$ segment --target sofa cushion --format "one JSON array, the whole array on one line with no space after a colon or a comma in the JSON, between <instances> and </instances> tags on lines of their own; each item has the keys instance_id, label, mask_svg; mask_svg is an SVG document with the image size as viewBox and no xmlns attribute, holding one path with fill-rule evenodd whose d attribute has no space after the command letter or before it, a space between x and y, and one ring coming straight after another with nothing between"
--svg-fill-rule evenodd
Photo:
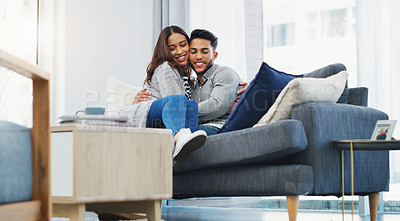
<instances>
[{"instance_id":1,"label":"sofa cushion","mask_svg":"<svg viewBox=\"0 0 400 221\"><path fill-rule=\"evenodd\" d=\"M118 80L110 76L107 76L107 105L106 114L109 115L117 115L120 110L125 107L132 104L133 100L136 95L141 89L140 87L133 86L126 83Z\"/></svg>"},{"instance_id":2,"label":"sofa cushion","mask_svg":"<svg viewBox=\"0 0 400 221\"><path fill-rule=\"evenodd\" d=\"M30 129L10 122L0 121L0 203L9 203L13 202L26 201L31 199L32 191L32 156L31 133Z\"/></svg>"},{"instance_id":3,"label":"sofa cushion","mask_svg":"<svg viewBox=\"0 0 400 221\"><path fill-rule=\"evenodd\" d=\"M280 94L275 102L265 115L263 116L255 126L259 126L279 121L285 119L289 119L293 106L304 103L313 102L325 102L334 103L338 100L342 93L346 83L348 75L347 71L341 71L339 73L326 78L300 78L292 80L284 89Z\"/></svg>"},{"instance_id":4,"label":"sofa cushion","mask_svg":"<svg viewBox=\"0 0 400 221\"><path fill-rule=\"evenodd\" d=\"M250 84L248 88L243 95L219 132L222 133L242 129L251 127L258 122L261 117L268 111L281 91L288 83L288 82L297 77L301 77L301 75L297 76L285 73L274 69L264 62L263 62L257 74Z\"/></svg>"},{"instance_id":5,"label":"sofa cushion","mask_svg":"<svg viewBox=\"0 0 400 221\"><path fill-rule=\"evenodd\" d=\"M296 195L305 195L312 192L313 188L313 167L306 165L288 164L286 165L249 165L225 167L198 170L187 173L174 174L173 179L173 198L205 197L226 196L273 196Z\"/></svg>"},{"instance_id":6,"label":"sofa cushion","mask_svg":"<svg viewBox=\"0 0 400 221\"><path fill-rule=\"evenodd\" d=\"M325 78L338 73L342 71L346 71L346 67L342 64L338 63L334 64L332 64L321 68L316 70L309 73L304 74L304 78ZM337 102L338 103L347 103L348 95L348 88L347 83L346 81L345 87L340 97Z\"/></svg>"},{"instance_id":7,"label":"sofa cushion","mask_svg":"<svg viewBox=\"0 0 400 221\"><path fill-rule=\"evenodd\" d=\"M299 121L293 120L284 120L273 124L252 128L245 129L226 133L209 136L204 146L190 154L188 158L184 161L175 163L174 168L174 172L184 172L204 168L227 166L243 164L249 164L262 162L265 163L273 163L300 151L305 149L307 145L307 141L303 126Z\"/></svg>"}]
</instances>

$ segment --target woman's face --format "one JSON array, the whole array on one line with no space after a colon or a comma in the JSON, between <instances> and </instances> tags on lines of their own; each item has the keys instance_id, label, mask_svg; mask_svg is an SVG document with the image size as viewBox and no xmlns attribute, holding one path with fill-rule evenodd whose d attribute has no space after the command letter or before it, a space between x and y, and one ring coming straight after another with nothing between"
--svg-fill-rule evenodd
<instances>
[{"instance_id":1,"label":"woman's face","mask_svg":"<svg viewBox=\"0 0 400 221\"><path fill-rule=\"evenodd\" d=\"M181 66L183 66L187 65L189 54L189 45L184 35L177 33L172 33L168 38L167 42L169 50L172 55L173 59Z\"/></svg>"}]
</instances>

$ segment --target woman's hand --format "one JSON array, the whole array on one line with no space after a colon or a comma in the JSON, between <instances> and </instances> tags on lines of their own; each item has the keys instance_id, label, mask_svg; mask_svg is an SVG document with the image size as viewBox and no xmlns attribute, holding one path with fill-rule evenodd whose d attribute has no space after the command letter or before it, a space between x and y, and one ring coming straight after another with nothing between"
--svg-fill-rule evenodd
<instances>
[{"instance_id":1,"label":"woman's hand","mask_svg":"<svg viewBox=\"0 0 400 221\"><path fill-rule=\"evenodd\" d=\"M151 93L150 92L146 92L147 89L145 88L141 90L136 94L136 95L132 103L132 104L136 104L140 102L148 100L151 96Z\"/></svg>"}]
</instances>

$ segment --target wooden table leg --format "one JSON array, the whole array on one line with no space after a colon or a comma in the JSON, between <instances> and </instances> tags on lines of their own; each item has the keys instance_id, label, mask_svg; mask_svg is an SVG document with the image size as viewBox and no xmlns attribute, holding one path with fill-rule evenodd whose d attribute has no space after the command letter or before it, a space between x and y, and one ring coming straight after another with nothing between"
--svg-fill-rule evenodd
<instances>
[{"instance_id":1,"label":"wooden table leg","mask_svg":"<svg viewBox=\"0 0 400 221\"><path fill-rule=\"evenodd\" d=\"M146 213L148 221L160 221L161 219L161 210L162 200L156 200L148 202L147 201Z\"/></svg>"},{"instance_id":2,"label":"wooden table leg","mask_svg":"<svg viewBox=\"0 0 400 221\"><path fill-rule=\"evenodd\" d=\"M85 221L85 204L53 204L53 217L65 217L70 219L70 221Z\"/></svg>"},{"instance_id":3,"label":"wooden table leg","mask_svg":"<svg viewBox=\"0 0 400 221\"><path fill-rule=\"evenodd\" d=\"M341 158L342 170L341 174L342 172L342 220L344 221L344 150L342 150L341 153Z\"/></svg>"},{"instance_id":4,"label":"wooden table leg","mask_svg":"<svg viewBox=\"0 0 400 221\"><path fill-rule=\"evenodd\" d=\"M354 203L354 164L353 147L353 142L351 142L350 145L351 168L351 197L352 195L351 204L351 209L352 221L353 219Z\"/></svg>"}]
</instances>

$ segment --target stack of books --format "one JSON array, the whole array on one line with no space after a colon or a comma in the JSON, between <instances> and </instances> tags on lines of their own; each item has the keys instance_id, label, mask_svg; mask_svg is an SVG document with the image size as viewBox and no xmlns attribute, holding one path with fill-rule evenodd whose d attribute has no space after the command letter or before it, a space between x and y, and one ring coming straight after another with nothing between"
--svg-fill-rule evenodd
<instances>
[{"instance_id":1,"label":"stack of books","mask_svg":"<svg viewBox=\"0 0 400 221\"><path fill-rule=\"evenodd\" d=\"M128 121L128 116L110 115L63 115L59 117L60 121L59 123L62 124L80 124L95 125L116 126L131 126Z\"/></svg>"}]
</instances>

